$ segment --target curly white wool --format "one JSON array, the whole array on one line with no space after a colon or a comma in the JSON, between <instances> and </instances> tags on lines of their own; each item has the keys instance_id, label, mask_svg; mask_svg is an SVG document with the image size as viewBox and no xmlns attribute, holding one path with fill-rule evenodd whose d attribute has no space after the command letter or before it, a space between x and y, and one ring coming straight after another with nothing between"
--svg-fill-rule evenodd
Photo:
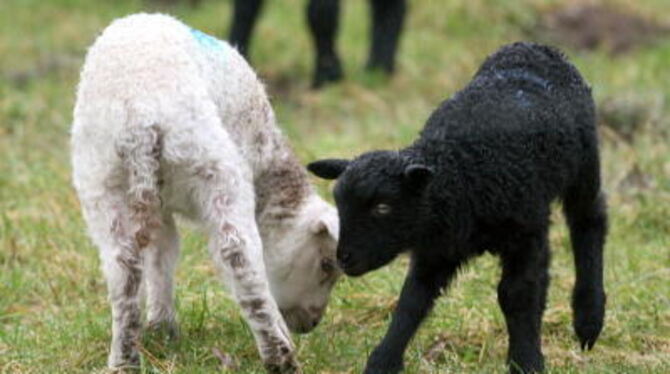
<instances>
[{"instance_id":1,"label":"curly white wool","mask_svg":"<svg viewBox=\"0 0 670 374\"><path fill-rule=\"evenodd\" d=\"M338 225L336 210L317 196L278 128L264 88L243 58L230 45L193 29L166 15L137 14L114 21L89 49L81 75L72 130L73 177L90 234L98 248L108 284L113 320L113 339L108 363L112 367L135 366L140 362L135 343L140 331L140 285L146 285L148 325L176 329L172 280L178 254L178 236L172 215L176 212L200 224L209 235L209 252L244 313L268 370L299 372L292 344L280 308L292 330L306 332L316 325L324 312L330 291L339 274L323 264L334 258Z\"/></svg>"}]
</instances>

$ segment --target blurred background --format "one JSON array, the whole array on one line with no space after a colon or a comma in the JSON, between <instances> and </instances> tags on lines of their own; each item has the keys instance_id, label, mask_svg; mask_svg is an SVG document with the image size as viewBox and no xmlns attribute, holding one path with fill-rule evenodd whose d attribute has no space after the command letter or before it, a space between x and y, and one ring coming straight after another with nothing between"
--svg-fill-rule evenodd
<instances>
[{"instance_id":1,"label":"blurred background","mask_svg":"<svg viewBox=\"0 0 670 374\"><path fill-rule=\"evenodd\" d=\"M607 1L549 0L410 0L393 77L366 70L370 20L367 0L343 0L337 44L345 76L342 81L317 91L310 89L314 54L305 19L305 0L268 0L258 21L249 53L252 64L267 85L280 124L304 163L322 157L349 157L370 149L400 148L413 140L434 108L468 82L486 56L508 41L531 40L554 44L564 50L592 86L598 108L605 182L610 208L610 233L605 251L608 300L606 326L593 352L581 353L571 327L570 292L574 277L568 238L561 214L553 215L551 285L543 332L543 346L550 373L670 373L670 66L670 0ZM90 0L0 0L0 373L87 373L104 371L111 326L105 286L94 246L89 242L70 180L68 135L78 75L87 47L111 20L133 12L158 10L175 15L193 27L225 39L231 23L231 0L170 1ZM142 342L143 373L263 372L253 341L238 309L216 280L201 236L183 227L181 263L177 275L177 297L182 339L174 344L147 339ZM463 272L407 350L407 373L504 373L507 335L494 291L500 273L495 258L485 255ZM384 332L403 279L407 262L403 257L390 266L360 279L344 279L336 288L326 320L311 334L295 338L306 373L360 373L369 353ZM330 199L330 184L315 180L322 194Z\"/></svg>"}]
</instances>

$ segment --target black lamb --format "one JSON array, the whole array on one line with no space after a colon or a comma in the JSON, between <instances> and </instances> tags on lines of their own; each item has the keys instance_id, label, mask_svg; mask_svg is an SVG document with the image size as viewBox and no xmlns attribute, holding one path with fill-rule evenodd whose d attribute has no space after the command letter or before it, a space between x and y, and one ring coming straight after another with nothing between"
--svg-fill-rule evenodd
<instances>
[{"instance_id":1,"label":"black lamb","mask_svg":"<svg viewBox=\"0 0 670 374\"><path fill-rule=\"evenodd\" d=\"M509 336L508 362L511 372L541 372L544 368L541 346L541 318L545 307L549 259L548 231L551 201L560 198L570 231L576 269L576 279L572 301L574 327L582 348L592 348L602 329L606 296L604 292L602 254L606 231L606 208L600 180L599 154L593 102L590 89L574 66L557 50L546 46L520 42L503 47L487 59L467 87L444 102L430 117L418 140L400 151L376 151L363 154L351 161L338 159L315 161L308 166L309 170L321 178L338 179L334 192L341 222L337 254L340 265L348 275L358 276L387 264L403 251L411 252L411 265L387 334L368 359L365 373L398 373L403 367L403 354L409 341L433 305L436 298L468 260L487 251L501 257L502 277L498 287L498 300L505 317Z\"/></svg>"},{"instance_id":2,"label":"black lamb","mask_svg":"<svg viewBox=\"0 0 670 374\"><path fill-rule=\"evenodd\" d=\"M340 80L343 74L340 61L335 48L335 42L339 21L340 0L308 0L307 11L307 19L316 51L313 87L317 88L327 83ZM407 8L406 0L370 0L372 16L371 35L371 43L367 67L371 70L379 69L388 73L392 73L394 69L396 52ZM229 39L231 43L237 47L242 54L246 56L252 31L263 4L264 0L234 0L233 21Z\"/></svg>"}]
</instances>

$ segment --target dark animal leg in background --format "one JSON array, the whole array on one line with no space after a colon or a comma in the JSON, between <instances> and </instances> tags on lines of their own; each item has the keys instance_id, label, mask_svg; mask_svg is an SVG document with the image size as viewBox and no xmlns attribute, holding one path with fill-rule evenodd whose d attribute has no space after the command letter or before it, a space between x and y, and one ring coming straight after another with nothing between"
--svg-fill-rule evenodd
<instances>
[{"instance_id":1,"label":"dark animal leg in background","mask_svg":"<svg viewBox=\"0 0 670 374\"><path fill-rule=\"evenodd\" d=\"M389 328L383 340L376 348L368 359L365 374L392 374L400 372L403 366L403 355L408 343L415 333L421 323L434 305L434 300L440 295L441 291L455 275L460 263L436 264L436 259L424 260L413 256L410 270L405 282Z\"/></svg>"},{"instance_id":2,"label":"dark animal leg in background","mask_svg":"<svg viewBox=\"0 0 670 374\"><path fill-rule=\"evenodd\" d=\"M582 349L591 349L595 343L603 327L605 310L606 297L603 284L603 249L607 227L606 207L602 192L588 193L575 189L567 193L564 199L564 209L570 230L576 273L576 282L574 287L572 300L573 316L573 325ZM598 184L592 185L598 188Z\"/></svg>"},{"instance_id":3,"label":"dark animal leg in background","mask_svg":"<svg viewBox=\"0 0 670 374\"><path fill-rule=\"evenodd\" d=\"M315 45L316 53L314 76L312 87L317 89L326 83L340 80L342 77L342 70L340 62L335 49L335 38L337 33L339 18L339 0L310 0L307 9L307 18L313 40Z\"/></svg>"},{"instance_id":4,"label":"dark animal leg in background","mask_svg":"<svg viewBox=\"0 0 670 374\"><path fill-rule=\"evenodd\" d=\"M545 305L548 282L548 272L549 256L547 232L546 228L541 232L530 236L525 240L519 241L518 246L501 254L503 270L501 280L498 287L498 300L505 317L509 336L508 361L511 373L530 373L543 371L544 367L543 357L541 351L541 320Z\"/></svg>"},{"instance_id":5,"label":"dark animal leg in background","mask_svg":"<svg viewBox=\"0 0 670 374\"><path fill-rule=\"evenodd\" d=\"M392 73L395 66L395 56L407 8L406 0L370 0L372 10L371 43L369 58L367 64L367 69L381 69L388 73Z\"/></svg>"},{"instance_id":6,"label":"dark animal leg in background","mask_svg":"<svg viewBox=\"0 0 670 374\"><path fill-rule=\"evenodd\" d=\"M233 20L229 38L230 44L236 47L241 54L247 59L251 34L263 4L264 0L235 0L234 3Z\"/></svg>"}]
</instances>

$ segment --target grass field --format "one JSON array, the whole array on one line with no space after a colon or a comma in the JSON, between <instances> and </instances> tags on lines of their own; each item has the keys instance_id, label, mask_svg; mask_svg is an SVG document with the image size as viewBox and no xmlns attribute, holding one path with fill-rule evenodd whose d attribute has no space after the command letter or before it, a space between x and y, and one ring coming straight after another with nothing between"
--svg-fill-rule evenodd
<instances>
[{"instance_id":1,"label":"grass field","mask_svg":"<svg viewBox=\"0 0 670 374\"><path fill-rule=\"evenodd\" d=\"M86 48L111 19L142 9L141 1L31 0L1 0L0 15L0 373L78 373L103 372L110 338L111 319L96 251L88 239L70 179L68 136L76 84ZM628 54L612 57L603 50L588 52L565 50L592 85L595 97L614 119L635 128L629 137L608 126L602 129L604 176L609 198L611 220L605 271L608 300L606 326L593 352L580 352L572 330L569 298L574 274L563 217L556 213L550 239L553 248L552 279L543 332L543 347L550 373L670 373L670 87L670 40L666 38L651 46L643 46ZM304 21L303 0L269 1L256 33L251 55L255 67L267 83L281 124L303 162L327 156L351 156L369 149L401 147L411 141L438 103L466 84L484 57L504 43L524 38L537 13L557 6L559 1L525 0L413 0L400 53L397 75L391 79L363 72L367 45L367 9L364 0L345 0L339 44L347 76L347 81L318 92L308 90L312 63L311 47ZM184 227L177 293L182 339L175 343L143 340L143 373L208 373L222 370L213 348L233 356L239 368L230 372L257 373L263 372L251 335L238 309L216 280L202 237ZM414 339L406 355L407 373L503 373L507 336L494 291L500 271L493 256L482 257L465 270ZM361 279L343 279L335 290L327 318L312 334L294 337L306 373L361 373L368 354L384 332L408 263L404 258ZM195 10L183 4L169 10L190 24L214 35L226 35L230 1L206 0ZM635 2L635 12L658 21L670 22L670 1L642 0ZM323 196L329 196L330 185L318 181Z\"/></svg>"}]
</instances>

